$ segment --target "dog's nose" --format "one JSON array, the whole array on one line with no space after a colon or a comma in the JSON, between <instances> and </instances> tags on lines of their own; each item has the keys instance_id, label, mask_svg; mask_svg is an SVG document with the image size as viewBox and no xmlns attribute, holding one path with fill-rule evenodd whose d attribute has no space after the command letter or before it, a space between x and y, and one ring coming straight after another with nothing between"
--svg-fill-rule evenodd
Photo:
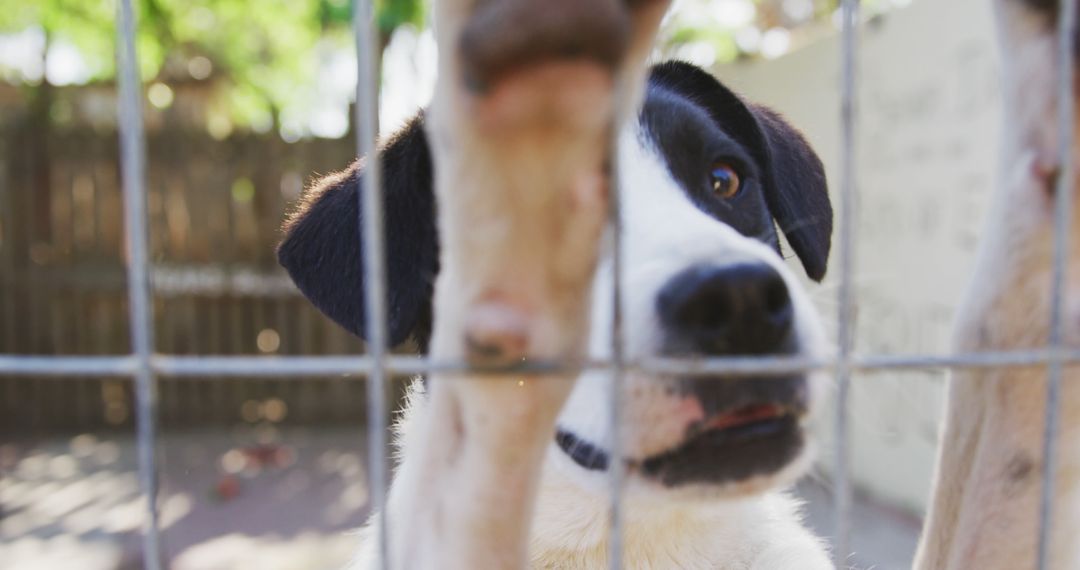
<instances>
[{"instance_id":1,"label":"dog's nose","mask_svg":"<svg viewBox=\"0 0 1080 570\"><path fill-rule=\"evenodd\" d=\"M793 310L790 297L782 276L769 265L762 263L747 263L727 266L696 266L680 272L663 287L657 299L657 311L666 333L678 348L717 355L757 354L775 352L784 345L792 328Z\"/></svg>"}]
</instances>

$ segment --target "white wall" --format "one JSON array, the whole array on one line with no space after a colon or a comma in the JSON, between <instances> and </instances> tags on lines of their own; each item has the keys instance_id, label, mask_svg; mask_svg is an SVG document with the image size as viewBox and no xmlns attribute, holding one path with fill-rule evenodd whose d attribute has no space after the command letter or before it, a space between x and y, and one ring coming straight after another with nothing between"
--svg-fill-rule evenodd
<instances>
[{"instance_id":1,"label":"white wall","mask_svg":"<svg viewBox=\"0 0 1080 570\"><path fill-rule=\"evenodd\" d=\"M943 353L949 349L950 321L969 274L984 207L997 173L995 158L1000 114L991 3L985 0L921 0L864 26L861 38L857 177L859 202L855 275L858 313L856 349L861 354ZM915 512L923 510L928 492L943 396L942 373L860 375L853 386L851 416L853 471L857 484L873 494ZM775 107L804 131L827 165L835 201L839 178L839 41L835 36L777 60L718 68L719 77L749 98ZM837 268L834 254L827 285L813 289L823 311L834 316ZM833 423L827 418L820 426L827 432ZM821 458L826 464L831 453L826 449Z\"/></svg>"}]
</instances>

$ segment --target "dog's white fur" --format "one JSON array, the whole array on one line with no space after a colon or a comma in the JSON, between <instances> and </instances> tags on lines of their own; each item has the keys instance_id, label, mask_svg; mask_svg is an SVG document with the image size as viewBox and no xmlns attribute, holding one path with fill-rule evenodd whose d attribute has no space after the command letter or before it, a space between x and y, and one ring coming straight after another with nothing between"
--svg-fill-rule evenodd
<instances>
[{"instance_id":1,"label":"dog's white fur","mask_svg":"<svg viewBox=\"0 0 1080 570\"><path fill-rule=\"evenodd\" d=\"M723 486L705 485L669 489L629 471L625 494L624 561L627 568L773 569L831 569L823 544L800 524L799 502L784 493L768 491L792 483L806 468L811 455L809 446L782 471ZM702 213L688 199L634 123L620 136L620 177L627 182L623 188L624 255L630 260L623 276L626 349L629 359L658 355L660 339L653 308L656 294L669 278L696 263L765 262L777 270L787 283L795 310L796 331L806 356L821 357L827 349L820 322L800 285L775 251ZM585 471L552 443L549 431L528 549L531 568L605 568L608 554L608 477L606 472ZM441 479L446 473L433 473L417 451L428 449L454 453L437 402L417 382L397 432L402 463L389 496L390 531L395 549L428 550L427 537L400 523L402 513L422 513L431 508L429 490L459 491L457 480ZM670 379L631 374L624 379L624 455L638 459L679 445L695 411L663 389ZM613 382L607 371L592 371L581 374L557 424L606 449L610 444L608 407ZM610 250L601 259L592 294L589 355L600 359L610 355L612 276ZM480 494L462 495L445 515L450 524L469 526L472 512L517 491L496 480ZM461 480L487 480L484 466L472 458L459 460ZM370 568L376 530L369 526L356 568ZM817 409L825 383L823 376L810 377L811 410ZM438 550L427 561L469 555L459 550ZM510 390L523 390L512 380Z\"/></svg>"},{"instance_id":2,"label":"dog's white fur","mask_svg":"<svg viewBox=\"0 0 1080 570\"><path fill-rule=\"evenodd\" d=\"M1006 112L1000 179L973 278L956 327L956 347L963 352L1042 348L1048 343L1050 278L1052 265L1053 171L1056 166L1056 36L1048 19L1015 0L996 0L1002 49ZM932 506L914 566L921 570L1009 570L1035 567L1043 458L1042 445L1047 378L1044 367L957 371L951 379L945 429L938 462ZM1060 403L1061 424L1056 447L1057 463L1049 568L1057 570L1080 569L1080 370L1069 366L1065 371ZM1080 344L1080 226L1073 224L1065 303L1065 339L1071 347Z\"/></svg>"}]
</instances>

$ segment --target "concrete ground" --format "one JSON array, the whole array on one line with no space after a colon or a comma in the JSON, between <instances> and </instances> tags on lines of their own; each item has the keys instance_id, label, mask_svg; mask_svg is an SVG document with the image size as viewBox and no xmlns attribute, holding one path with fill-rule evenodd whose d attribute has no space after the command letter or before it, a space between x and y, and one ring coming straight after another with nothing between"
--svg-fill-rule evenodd
<instances>
[{"instance_id":1,"label":"concrete ground","mask_svg":"<svg viewBox=\"0 0 1080 570\"><path fill-rule=\"evenodd\" d=\"M856 492L851 511L851 553L848 558L846 568L852 570L910 570L921 527L921 519ZM807 522L816 533L831 543L835 512L830 487L824 483L808 480L797 486L797 494L806 501Z\"/></svg>"},{"instance_id":2,"label":"concrete ground","mask_svg":"<svg viewBox=\"0 0 1080 570\"><path fill-rule=\"evenodd\" d=\"M316 570L340 568L348 559L356 538L348 533L364 521L368 492L363 469L363 430L282 428L265 425L226 431L165 432L160 438L162 539L169 567L179 570ZM83 434L73 437L50 437L0 443L0 570L78 568L82 570L128 570L142 567L138 533L143 521L132 437ZM854 506L851 568L887 570L909 569L919 522L860 496ZM811 481L799 486L798 493L807 500L808 521L820 535L828 537L833 522L828 487Z\"/></svg>"}]
</instances>

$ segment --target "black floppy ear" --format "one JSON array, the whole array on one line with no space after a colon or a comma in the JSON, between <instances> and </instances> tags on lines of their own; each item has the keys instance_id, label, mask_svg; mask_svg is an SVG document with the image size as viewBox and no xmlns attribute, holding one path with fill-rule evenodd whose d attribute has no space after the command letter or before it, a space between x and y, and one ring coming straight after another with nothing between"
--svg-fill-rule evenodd
<instances>
[{"instance_id":1,"label":"black floppy ear","mask_svg":"<svg viewBox=\"0 0 1080 570\"><path fill-rule=\"evenodd\" d=\"M383 172L388 302L387 306L389 342L395 346L413 335L425 349L431 328L431 301L435 276L438 270L438 244L436 231L431 158L423 126L423 116L419 115L388 141L379 151ZM302 293L321 311L349 331L366 339L360 224L367 212L360 212L359 198L363 160L342 172L325 177L306 194L298 210L284 224L284 238L277 250L278 259Z\"/></svg>"},{"instance_id":2,"label":"black floppy ear","mask_svg":"<svg viewBox=\"0 0 1080 570\"><path fill-rule=\"evenodd\" d=\"M674 91L705 107L713 120L730 135L745 145L762 169L764 190L767 204L774 218L806 270L807 275L818 282L824 277L830 248L833 216L822 163L801 134L776 113L762 106L749 105L709 73L689 63L670 61L653 66L650 75L650 84Z\"/></svg>"},{"instance_id":3,"label":"black floppy ear","mask_svg":"<svg viewBox=\"0 0 1080 570\"><path fill-rule=\"evenodd\" d=\"M809 277L820 282L825 275L830 250L833 225L833 212L829 198L825 172L821 161L802 135L774 111L758 105L750 105L764 138L769 164L768 168L769 180L765 187L767 203L780 228L802 263Z\"/></svg>"}]
</instances>

